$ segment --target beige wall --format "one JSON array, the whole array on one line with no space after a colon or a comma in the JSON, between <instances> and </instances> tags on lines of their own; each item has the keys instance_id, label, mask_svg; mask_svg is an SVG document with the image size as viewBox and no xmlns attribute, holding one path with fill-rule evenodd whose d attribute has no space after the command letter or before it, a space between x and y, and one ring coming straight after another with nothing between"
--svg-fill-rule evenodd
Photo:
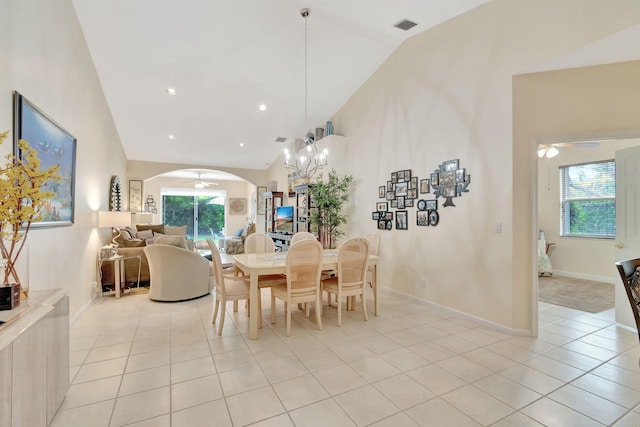
<instances>
[{"instance_id":1,"label":"beige wall","mask_svg":"<svg viewBox=\"0 0 640 427\"><path fill-rule=\"evenodd\" d=\"M364 234L377 229L370 218L377 202L378 186L386 183L392 171L408 169L423 179L444 160L457 159L472 177L469 192L455 201L456 207L440 208L440 224L436 227L415 227L415 208L409 208L410 226L408 231L381 232L381 255L380 282L382 286L449 308L517 333L533 333L534 304L532 300L533 254L530 176L532 152L514 147L512 76L637 23L640 18L640 3L622 0L614 4L588 0L542 1L495 0L407 41L383 64L333 118L336 133L346 136L341 158L330 155L340 173L353 173L357 182L351 207L350 234ZM283 180L274 167L269 178ZM502 233L494 233L496 223L501 224ZM418 285L422 279L427 284L424 289Z\"/></svg>"},{"instance_id":2,"label":"beige wall","mask_svg":"<svg viewBox=\"0 0 640 427\"><path fill-rule=\"evenodd\" d=\"M632 146L640 145L640 139L608 140L599 142L599 146L590 148L570 148L560 149L560 154L552 159L545 158L538 160L538 228L545 231L547 242L552 242L556 244L550 251L550 257L555 274L613 283L618 283L619 277L614 265L615 260L614 239L607 239L560 237L559 166L594 162L614 159L616 150Z\"/></svg>"},{"instance_id":3,"label":"beige wall","mask_svg":"<svg viewBox=\"0 0 640 427\"><path fill-rule=\"evenodd\" d=\"M70 291L70 312L72 319L92 297L92 283L95 279L96 251L109 240L110 230L97 230L97 210L108 210L108 198L111 175L117 175L126 183L126 159L72 5L70 0L47 1L43 0L0 0L0 130L12 130L12 91L17 90L77 138L75 205L75 223L69 227L31 230L28 237L28 250L20 256L28 262L29 272L28 277L30 289L61 288ZM11 144L0 146L1 155L11 152ZM124 200L126 204L127 194L125 188Z\"/></svg>"}]
</instances>

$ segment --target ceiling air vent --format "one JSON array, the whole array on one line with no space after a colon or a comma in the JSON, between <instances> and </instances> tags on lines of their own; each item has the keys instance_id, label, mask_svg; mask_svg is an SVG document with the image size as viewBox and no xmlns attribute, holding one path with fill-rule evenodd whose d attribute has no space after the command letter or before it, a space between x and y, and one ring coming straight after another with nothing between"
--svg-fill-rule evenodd
<instances>
[{"instance_id":1,"label":"ceiling air vent","mask_svg":"<svg viewBox=\"0 0 640 427\"><path fill-rule=\"evenodd\" d=\"M276 142L277 142L281 143L286 142L287 138L283 137L277 137L275 141Z\"/></svg>"},{"instance_id":2,"label":"ceiling air vent","mask_svg":"<svg viewBox=\"0 0 640 427\"><path fill-rule=\"evenodd\" d=\"M395 27L403 30L406 31L412 28L418 24L414 22L406 19L403 20L394 25Z\"/></svg>"}]
</instances>

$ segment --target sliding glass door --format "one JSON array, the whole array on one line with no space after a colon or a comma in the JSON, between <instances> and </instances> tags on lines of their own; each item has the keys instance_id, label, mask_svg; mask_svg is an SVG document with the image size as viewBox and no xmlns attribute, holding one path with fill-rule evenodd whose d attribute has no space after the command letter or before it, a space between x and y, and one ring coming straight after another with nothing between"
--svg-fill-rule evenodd
<instances>
[{"instance_id":1,"label":"sliding glass door","mask_svg":"<svg viewBox=\"0 0 640 427\"><path fill-rule=\"evenodd\" d=\"M212 238L218 246L218 240L224 238L222 231L225 224L225 197L219 194L193 195L163 194L162 207L163 224L173 226L180 226L187 225L187 238L196 241L196 247L206 249L207 247L205 240L208 237Z\"/></svg>"}]
</instances>

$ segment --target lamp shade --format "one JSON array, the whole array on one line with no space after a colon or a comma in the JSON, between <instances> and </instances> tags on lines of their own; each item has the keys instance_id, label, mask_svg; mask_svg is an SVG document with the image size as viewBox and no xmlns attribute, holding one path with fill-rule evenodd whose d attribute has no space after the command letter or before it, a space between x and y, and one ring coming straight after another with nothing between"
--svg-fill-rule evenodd
<instances>
[{"instance_id":1,"label":"lamp shade","mask_svg":"<svg viewBox=\"0 0 640 427\"><path fill-rule=\"evenodd\" d=\"M124 227L131 226L131 212L115 211L100 211L98 217L98 227L101 228L112 227L110 228L119 227Z\"/></svg>"}]
</instances>

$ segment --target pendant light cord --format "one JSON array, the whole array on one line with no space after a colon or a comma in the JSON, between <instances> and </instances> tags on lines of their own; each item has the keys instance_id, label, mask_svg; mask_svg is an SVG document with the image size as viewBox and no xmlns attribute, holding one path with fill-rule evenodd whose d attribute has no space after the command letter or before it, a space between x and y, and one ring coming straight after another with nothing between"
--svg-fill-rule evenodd
<instances>
[{"instance_id":1,"label":"pendant light cord","mask_svg":"<svg viewBox=\"0 0 640 427\"><path fill-rule=\"evenodd\" d=\"M307 7L301 10L301 14L304 18L305 26L304 51L304 65L305 71L304 75L305 91L304 89L305 106L304 115L305 113L304 122L305 130L304 128L305 136L308 129L308 39L307 18L309 15L310 11Z\"/></svg>"}]
</instances>

